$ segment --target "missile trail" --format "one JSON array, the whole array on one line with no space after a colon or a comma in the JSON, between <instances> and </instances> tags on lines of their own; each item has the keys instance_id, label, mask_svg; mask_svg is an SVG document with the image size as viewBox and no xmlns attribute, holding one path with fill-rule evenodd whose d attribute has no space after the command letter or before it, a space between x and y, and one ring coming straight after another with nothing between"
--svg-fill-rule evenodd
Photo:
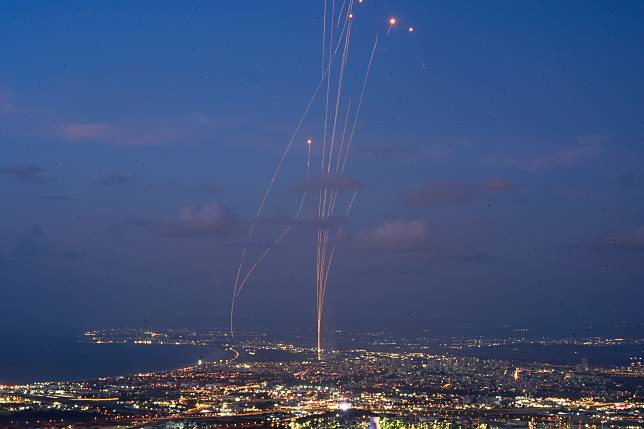
<instances>
[{"instance_id":1,"label":"missile trail","mask_svg":"<svg viewBox=\"0 0 644 429\"><path fill-rule=\"evenodd\" d=\"M230 336L234 337L234 316L235 304L242 291L267 257L283 240L301 218L310 189L304 189L298 203L296 212L291 220L255 259L247 263L250 245L274 186L305 121L317 100L322 111L319 152L316 150L315 161L320 163L320 182L317 201L317 225L315 238L317 359L322 359L322 342L321 333L326 294L333 263L337 260L337 245L343 233L345 219L349 217L359 193L356 188L348 199L339 183L335 180L343 177L359 122L362 108L379 41L379 34L375 35L359 90L359 98L352 97L349 61L349 52L356 49L351 44L355 0L323 0L321 67L320 77L293 130L261 197L255 216L252 221L240 257L239 265L236 272L230 310ZM311 154L312 139L307 139L306 178L310 178L312 165ZM397 18L391 16L387 21L387 36L398 23ZM344 218L336 220L336 210L344 213ZM408 27L407 32L414 32L413 27ZM421 66L425 67L421 57Z\"/></svg>"},{"instance_id":2,"label":"missile trail","mask_svg":"<svg viewBox=\"0 0 644 429\"><path fill-rule=\"evenodd\" d=\"M324 82L326 76L330 74L331 67L334 61L341 43L338 42L329 59L328 65L321 78L318 82L287 144L284 150L262 198L257 211L250 228L247 237L247 243L244 247L241 253L239 267L235 278L233 294L231 302L230 333L231 337L234 337L233 317L235 301L238 295L239 284L244 263L248 250L248 243L253 237L257 224L257 222L263 211L264 206L285 160L302 125ZM347 27L345 22L342 29L341 36L345 32Z\"/></svg>"}]
</instances>

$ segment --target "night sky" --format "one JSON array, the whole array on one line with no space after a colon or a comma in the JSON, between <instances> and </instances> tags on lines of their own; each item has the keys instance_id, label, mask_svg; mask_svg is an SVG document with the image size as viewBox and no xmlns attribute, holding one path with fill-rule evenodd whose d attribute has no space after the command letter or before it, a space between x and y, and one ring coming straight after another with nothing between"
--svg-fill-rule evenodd
<instances>
[{"instance_id":1,"label":"night sky","mask_svg":"<svg viewBox=\"0 0 644 429\"><path fill-rule=\"evenodd\" d=\"M329 283L325 322L327 327L384 327L497 326L572 328L641 324L644 286L644 2L478 1L447 2L366 0L356 11L351 63L360 77L376 31L381 35L345 180L361 190L342 237ZM322 1L110 2L14 2L0 5L0 319L4 330L77 330L106 326L225 326L239 254L263 191L320 75ZM241 325L312 326L315 308L314 200L309 201L290 235L270 254L239 297L238 315ZM320 139L321 111L315 107L300 132L261 219L249 252L257 255L294 214L303 185L306 138ZM395 14L401 24L386 37L386 18ZM361 79L347 80L354 93Z\"/></svg>"}]
</instances>

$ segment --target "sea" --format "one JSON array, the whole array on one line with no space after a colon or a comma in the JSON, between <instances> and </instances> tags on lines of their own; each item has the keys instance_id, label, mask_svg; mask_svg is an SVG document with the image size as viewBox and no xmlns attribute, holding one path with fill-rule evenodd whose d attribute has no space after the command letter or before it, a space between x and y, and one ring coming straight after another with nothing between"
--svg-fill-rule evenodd
<instances>
[{"instance_id":1,"label":"sea","mask_svg":"<svg viewBox=\"0 0 644 429\"><path fill-rule=\"evenodd\" d=\"M22 384L43 381L57 381L78 380L174 369L196 364L199 359L214 360L225 358L228 354L222 346L113 344L96 344L82 341L82 335L69 335L56 337L39 335L4 336L0 335L0 384ZM591 366L616 367L626 366L632 357L644 357L644 345L627 344L608 346L550 345L520 344L512 346L454 349L442 348L432 351L438 353L522 362L538 362L570 365L579 364L582 358ZM266 360L290 358L288 356L267 356L254 356Z\"/></svg>"},{"instance_id":2,"label":"sea","mask_svg":"<svg viewBox=\"0 0 644 429\"><path fill-rule=\"evenodd\" d=\"M495 359L519 362L532 362L547 363L559 365L571 365L580 364L583 358L589 366L612 367L623 367L628 365L632 358L644 357L644 345L623 344L613 345L589 345L555 344L542 345L538 344L517 344L519 345L457 349L447 349L446 352L455 355L477 357L483 359Z\"/></svg>"},{"instance_id":3,"label":"sea","mask_svg":"<svg viewBox=\"0 0 644 429\"><path fill-rule=\"evenodd\" d=\"M144 372L174 369L196 364L199 359L214 360L224 357L226 352L223 348L186 345L97 344L79 341L81 336L65 336L57 338L25 336L17 337L0 338L0 384L23 384L41 381L60 381L89 379L107 376L125 375Z\"/></svg>"}]
</instances>

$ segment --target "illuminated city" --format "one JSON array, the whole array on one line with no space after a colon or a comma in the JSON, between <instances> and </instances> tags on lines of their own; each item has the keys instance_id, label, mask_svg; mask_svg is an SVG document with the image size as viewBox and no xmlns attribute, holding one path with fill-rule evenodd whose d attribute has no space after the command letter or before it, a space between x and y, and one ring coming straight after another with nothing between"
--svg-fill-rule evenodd
<instances>
[{"instance_id":1,"label":"illuminated city","mask_svg":"<svg viewBox=\"0 0 644 429\"><path fill-rule=\"evenodd\" d=\"M111 0L3 0L0 9L0 429L190 429L197 428L314 429L644 429L644 1L479 0Z\"/></svg>"},{"instance_id":2,"label":"illuminated city","mask_svg":"<svg viewBox=\"0 0 644 429\"><path fill-rule=\"evenodd\" d=\"M191 366L179 369L79 381L34 383L26 385L2 386L0 400L2 424L17 427L33 425L93 424L99 427L112 425L158 427L179 427L182 422L190 427L229 427L242 426L298 428L315 427L367 427L371 416L381 417L381 427L541 427L642 427L644 423L644 399L642 392L644 369L640 358L621 367L593 367L585 359L576 365L517 362L431 353L426 350L440 343L447 350L456 347L481 347L481 341L424 337L396 339L381 332L356 334L336 332L337 337L356 347L326 352L324 360L318 362L316 349L292 342L273 340L264 332L239 334L245 338L231 347L226 330L212 331L171 330L156 331L130 330L86 331L84 340L96 344L132 343L143 347L153 344L182 344L186 346L221 347L222 359L210 361L201 358ZM642 346L642 341L594 338L580 341L585 345L609 347L624 342ZM526 342L525 337L503 340L492 340L492 344ZM565 343L571 340L539 339L539 343Z\"/></svg>"}]
</instances>

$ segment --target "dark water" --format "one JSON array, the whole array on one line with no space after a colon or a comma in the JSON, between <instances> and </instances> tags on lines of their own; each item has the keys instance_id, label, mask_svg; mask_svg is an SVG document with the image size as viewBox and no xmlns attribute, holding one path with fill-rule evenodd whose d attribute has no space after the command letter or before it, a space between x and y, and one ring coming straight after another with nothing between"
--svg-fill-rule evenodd
<instances>
[{"instance_id":1,"label":"dark water","mask_svg":"<svg viewBox=\"0 0 644 429\"><path fill-rule=\"evenodd\" d=\"M33 338L5 339L0 340L0 384L28 383L36 381L77 380L105 376L122 375L148 371L172 369L193 364L201 357L212 360L221 358L225 354L220 348L192 346L115 344L95 344L78 342L76 338L63 338L53 339Z\"/></svg>"},{"instance_id":2,"label":"dark water","mask_svg":"<svg viewBox=\"0 0 644 429\"><path fill-rule=\"evenodd\" d=\"M464 356L473 356L486 359L497 359L524 362L537 362L568 365L580 364L582 358L586 358L590 366L618 367L628 365L629 357L644 356L644 346L640 345L585 346L581 345L538 345L528 344L526 345L503 346L495 347L467 348L458 350L450 349L448 353Z\"/></svg>"}]
</instances>

